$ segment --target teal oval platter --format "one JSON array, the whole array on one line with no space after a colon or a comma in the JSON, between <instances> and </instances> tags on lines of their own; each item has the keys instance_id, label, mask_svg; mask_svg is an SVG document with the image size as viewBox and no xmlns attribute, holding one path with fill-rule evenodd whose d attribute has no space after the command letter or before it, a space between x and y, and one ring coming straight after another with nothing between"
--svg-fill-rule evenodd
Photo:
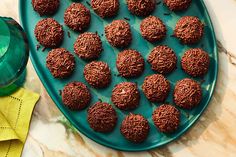
<instances>
[{"instance_id":1,"label":"teal oval platter","mask_svg":"<svg viewBox=\"0 0 236 157\"><path fill-rule=\"evenodd\" d=\"M167 7L161 4L157 5L155 11L151 14L161 18L167 27L167 37L160 43L152 44L143 39L140 33L139 28L142 18L132 15L128 10L125 0L120 0L120 9L118 15L113 18L106 19L104 20L95 14L87 1L84 0L78 1L91 10L91 24L87 31L92 32L97 32L100 36L103 43L104 50L98 60L104 61L108 63L112 71L112 83L106 89L95 89L88 85L83 76L83 69L87 62L80 59L74 54L73 45L79 33L70 30L64 23L63 18L64 10L73 2L69 0L61 0L61 4L59 10L53 17L63 26L64 32L64 40L61 46L69 50L76 58L76 69L72 76L67 79L55 79L46 67L46 59L49 49L42 52L42 46L38 51L36 47L38 43L34 35L34 30L36 23L44 17L40 17L33 9L31 4L31 0L20 0L20 14L21 22L25 30L30 42L31 53L30 57L36 71L47 91L57 106L60 110L76 129L91 139L105 146L115 149L125 151L143 151L162 146L176 139L186 132L199 118L207 106L214 91L217 78L218 68L218 57L217 48L214 30L207 10L202 0L193 0L189 9L185 11L176 13L169 11ZM193 78L201 83L203 94L203 98L201 102L197 107L190 111L176 107L181 111L181 124L177 131L171 134L163 134L157 130L152 121L152 111L161 104L159 103L150 103L143 94L141 87L145 77L155 73L147 62L147 58L151 50L158 45L168 45L174 50L178 58L177 70L166 76L171 84L171 91L166 101L174 105L172 98L174 86L178 80L185 78L192 78L181 70L180 59L184 52L190 48L199 47L207 51L210 57L210 65L209 72L203 78L199 79ZM89 88L93 97L90 106L100 100L112 104L117 112L118 118L118 122L113 132L107 134L95 132L90 128L87 122L87 108L82 111L72 111L66 108L62 103L60 93L64 86L71 81L80 81L86 84ZM125 19L130 23L133 37L132 44L128 47L139 51L145 59L145 70L142 76L132 79L119 78L115 63L117 54L123 49L117 49L109 45L104 34L104 27L115 19ZM205 26L205 33L203 39L197 44L188 46L180 44L178 39L171 37L176 23L179 18L186 15L199 17ZM115 107L111 102L110 98L113 87L117 84L125 81L129 81L137 83L140 91L141 97L140 104L137 109L130 111L122 111ZM128 141L120 134L120 125L125 116L131 112L141 114L148 119L150 126L149 136L143 143L135 144ZM70 31L70 37L67 35Z\"/></svg>"}]
</instances>

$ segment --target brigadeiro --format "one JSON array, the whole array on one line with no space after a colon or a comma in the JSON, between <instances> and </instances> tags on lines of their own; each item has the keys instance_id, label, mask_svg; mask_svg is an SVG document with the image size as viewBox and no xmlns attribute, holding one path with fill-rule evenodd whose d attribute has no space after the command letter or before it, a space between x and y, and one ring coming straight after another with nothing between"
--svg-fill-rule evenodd
<instances>
[{"instance_id":1,"label":"brigadeiro","mask_svg":"<svg viewBox=\"0 0 236 157\"><path fill-rule=\"evenodd\" d=\"M144 69L144 60L140 53L138 51L129 49L130 50L125 50L119 53L117 59L116 64L118 71L120 75L127 78L140 76L143 73Z\"/></svg>"},{"instance_id":2,"label":"brigadeiro","mask_svg":"<svg viewBox=\"0 0 236 157\"><path fill-rule=\"evenodd\" d=\"M122 135L128 140L135 143L140 143L144 141L147 137L149 133L150 127L147 120L141 115L137 114L134 114L130 113L129 115L125 117L125 118L122 122L120 129Z\"/></svg>"},{"instance_id":3,"label":"brigadeiro","mask_svg":"<svg viewBox=\"0 0 236 157\"><path fill-rule=\"evenodd\" d=\"M68 84L64 87L64 88L62 92L62 101L65 106L72 110L81 110L88 106L91 100L91 96L90 92L85 84L84 84L80 82L72 82Z\"/></svg>"},{"instance_id":4,"label":"brigadeiro","mask_svg":"<svg viewBox=\"0 0 236 157\"><path fill-rule=\"evenodd\" d=\"M87 119L90 126L93 130L98 132L102 132L107 133L105 132L110 132L115 128L117 121L117 116L116 112L110 104L102 102L98 102L96 103L88 109L88 115Z\"/></svg>"},{"instance_id":5,"label":"brigadeiro","mask_svg":"<svg viewBox=\"0 0 236 157\"><path fill-rule=\"evenodd\" d=\"M103 49L102 46L102 42L100 38L97 34L89 32L85 32L85 33L79 35L75 43L74 44L74 50L77 55L81 58L86 60L90 60L97 59L100 55Z\"/></svg>"},{"instance_id":6,"label":"brigadeiro","mask_svg":"<svg viewBox=\"0 0 236 157\"><path fill-rule=\"evenodd\" d=\"M32 5L35 11L39 13L40 16L49 15L51 15L55 13L58 9L60 4L60 0L32 0Z\"/></svg>"},{"instance_id":7,"label":"brigadeiro","mask_svg":"<svg viewBox=\"0 0 236 157\"><path fill-rule=\"evenodd\" d=\"M210 59L208 53L203 50L200 48L192 48L194 49L189 49L189 50L185 52L181 60L181 64L182 68L185 72L191 76L196 77L202 76L206 74L208 71L210 63Z\"/></svg>"},{"instance_id":8,"label":"brigadeiro","mask_svg":"<svg viewBox=\"0 0 236 157\"><path fill-rule=\"evenodd\" d=\"M164 0L163 2L170 10L175 11L182 11L187 9L190 5L192 0Z\"/></svg>"},{"instance_id":9,"label":"brigadeiro","mask_svg":"<svg viewBox=\"0 0 236 157\"><path fill-rule=\"evenodd\" d=\"M109 67L107 63L100 61L92 61L92 62L86 65L84 69L84 76L87 82L92 86L96 88L104 88L108 86L110 84L111 80L111 72Z\"/></svg>"},{"instance_id":10,"label":"brigadeiro","mask_svg":"<svg viewBox=\"0 0 236 157\"><path fill-rule=\"evenodd\" d=\"M139 16L147 16L149 15L155 10L156 2L155 0L126 0L128 6L128 10L133 14Z\"/></svg>"},{"instance_id":11,"label":"brigadeiro","mask_svg":"<svg viewBox=\"0 0 236 157\"><path fill-rule=\"evenodd\" d=\"M180 124L180 113L178 109L173 106L169 104L164 104L155 109L152 115L152 118L155 125L158 129L160 131L166 133L171 133L178 129L178 128Z\"/></svg>"},{"instance_id":12,"label":"brigadeiro","mask_svg":"<svg viewBox=\"0 0 236 157\"><path fill-rule=\"evenodd\" d=\"M145 39L151 42L156 42L161 40L165 38L167 30L166 27L162 21L162 20L155 16L150 16L144 19L143 19L140 25L140 30L143 37Z\"/></svg>"},{"instance_id":13,"label":"brigadeiro","mask_svg":"<svg viewBox=\"0 0 236 157\"><path fill-rule=\"evenodd\" d=\"M67 26L73 30L76 31L80 32L85 30L90 24L91 17L89 9L86 8L83 4L79 3L72 3L66 10L64 14L64 21Z\"/></svg>"},{"instance_id":14,"label":"brigadeiro","mask_svg":"<svg viewBox=\"0 0 236 157\"><path fill-rule=\"evenodd\" d=\"M75 68L75 59L73 55L68 51L64 48L56 48L58 49L54 49L49 52L46 59L46 65L50 71L52 75L56 78L65 78L71 75Z\"/></svg>"},{"instance_id":15,"label":"brigadeiro","mask_svg":"<svg viewBox=\"0 0 236 157\"><path fill-rule=\"evenodd\" d=\"M193 44L198 42L202 39L204 32L204 24L200 21L198 17L190 16L185 16L181 18L180 18L176 25L174 32L174 35L184 44Z\"/></svg>"},{"instance_id":16,"label":"brigadeiro","mask_svg":"<svg viewBox=\"0 0 236 157\"><path fill-rule=\"evenodd\" d=\"M163 74L167 74L171 72L176 69L177 65L177 57L173 50L169 47L164 45L165 46L158 46L154 48L151 52L148 57L148 61L151 65L152 69L157 72Z\"/></svg>"},{"instance_id":17,"label":"brigadeiro","mask_svg":"<svg viewBox=\"0 0 236 157\"><path fill-rule=\"evenodd\" d=\"M146 77L142 86L142 89L145 95L149 101L154 102L164 102L168 95L170 91L170 84L169 82L163 75L159 74L154 74Z\"/></svg>"},{"instance_id":18,"label":"brigadeiro","mask_svg":"<svg viewBox=\"0 0 236 157\"><path fill-rule=\"evenodd\" d=\"M118 12L119 8L119 0L91 0L91 5L96 14L100 15L99 16L103 18L115 16Z\"/></svg>"},{"instance_id":19,"label":"brigadeiro","mask_svg":"<svg viewBox=\"0 0 236 157\"><path fill-rule=\"evenodd\" d=\"M114 104L120 109L124 110L128 110L136 108L139 104L140 98L140 96L137 85L135 83L127 82L123 82L121 83L116 85L112 91L112 94L111 99Z\"/></svg>"},{"instance_id":20,"label":"brigadeiro","mask_svg":"<svg viewBox=\"0 0 236 157\"><path fill-rule=\"evenodd\" d=\"M176 105L185 109L191 109L197 106L200 102L202 98L202 92L200 84L193 80L188 78L186 78L182 80L177 82L177 83L174 90L174 101Z\"/></svg>"},{"instance_id":21,"label":"brigadeiro","mask_svg":"<svg viewBox=\"0 0 236 157\"><path fill-rule=\"evenodd\" d=\"M108 41L112 46L117 47L125 47L129 45L131 43L132 39L132 35L129 23L124 20L114 20L112 23L108 24L105 28L105 34Z\"/></svg>"},{"instance_id":22,"label":"brigadeiro","mask_svg":"<svg viewBox=\"0 0 236 157\"><path fill-rule=\"evenodd\" d=\"M57 21L52 18L45 18L47 19L40 20L37 24L35 28L34 33L36 37L36 38L40 44L47 48L55 48L60 46L63 40L64 36L64 32L62 27Z\"/></svg>"}]
</instances>

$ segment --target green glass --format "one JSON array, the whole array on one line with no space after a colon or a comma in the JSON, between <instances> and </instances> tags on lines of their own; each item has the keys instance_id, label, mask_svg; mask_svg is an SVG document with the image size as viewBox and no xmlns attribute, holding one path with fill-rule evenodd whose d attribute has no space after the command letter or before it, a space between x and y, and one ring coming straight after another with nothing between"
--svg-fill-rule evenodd
<instances>
[{"instance_id":1,"label":"green glass","mask_svg":"<svg viewBox=\"0 0 236 157\"><path fill-rule=\"evenodd\" d=\"M29 50L28 41L24 32L22 28L16 21L11 18L4 17L0 17L0 96L6 95L9 94L14 91L20 86L21 86L24 81L25 73L25 69L29 56Z\"/></svg>"}]
</instances>

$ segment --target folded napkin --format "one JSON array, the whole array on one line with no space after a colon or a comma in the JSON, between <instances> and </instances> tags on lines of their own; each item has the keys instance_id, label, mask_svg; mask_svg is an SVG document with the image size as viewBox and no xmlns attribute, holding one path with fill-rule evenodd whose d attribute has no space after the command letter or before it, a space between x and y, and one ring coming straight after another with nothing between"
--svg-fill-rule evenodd
<instances>
[{"instance_id":1,"label":"folded napkin","mask_svg":"<svg viewBox=\"0 0 236 157\"><path fill-rule=\"evenodd\" d=\"M0 157L20 157L28 132L30 122L32 113L33 110L35 105L39 98L39 95L22 88L21 88L16 91L16 92L9 96L0 97Z\"/></svg>"}]
</instances>

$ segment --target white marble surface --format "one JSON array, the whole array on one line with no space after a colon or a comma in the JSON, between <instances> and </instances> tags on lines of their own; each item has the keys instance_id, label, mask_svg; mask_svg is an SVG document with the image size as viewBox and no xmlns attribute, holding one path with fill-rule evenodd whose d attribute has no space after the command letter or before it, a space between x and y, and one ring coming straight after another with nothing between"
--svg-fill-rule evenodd
<instances>
[{"instance_id":1,"label":"white marble surface","mask_svg":"<svg viewBox=\"0 0 236 157\"><path fill-rule=\"evenodd\" d=\"M162 157L207 157L211 156L218 157L232 157L236 156L236 87L236 44L235 40L236 32L236 0L204 0L211 16L215 29L218 41L223 44L219 44L219 77L214 95L209 106L195 126L178 140L160 148L149 151L137 153L130 153L117 151L107 148L95 143L69 127L69 125L50 98L38 78L30 62L28 65L28 72L27 81L25 87L41 94L41 98L34 111L28 138L23 152L22 157L113 157ZM18 0L0 0L0 16L10 16L18 20Z\"/></svg>"}]
</instances>

